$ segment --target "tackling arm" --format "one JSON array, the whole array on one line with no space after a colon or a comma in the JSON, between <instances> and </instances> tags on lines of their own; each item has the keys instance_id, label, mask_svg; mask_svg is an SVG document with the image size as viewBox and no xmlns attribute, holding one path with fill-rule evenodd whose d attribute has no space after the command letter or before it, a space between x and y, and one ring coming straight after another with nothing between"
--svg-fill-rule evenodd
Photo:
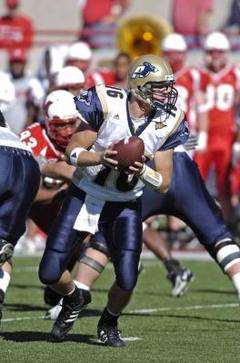
<instances>
[{"instance_id":1,"label":"tackling arm","mask_svg":"<svg viewBox=\"0 0 240 363\"><path fill-rule=\"evenodd\" d=\"M45 163L42 168L41 171L42 175L50 177L54 179L60 179L67 182L70 182L72 178L72 176L75 170L75 167L67 164L65 161L58 161L60 162L52 163Z\"/></svg>"}]
</instances>

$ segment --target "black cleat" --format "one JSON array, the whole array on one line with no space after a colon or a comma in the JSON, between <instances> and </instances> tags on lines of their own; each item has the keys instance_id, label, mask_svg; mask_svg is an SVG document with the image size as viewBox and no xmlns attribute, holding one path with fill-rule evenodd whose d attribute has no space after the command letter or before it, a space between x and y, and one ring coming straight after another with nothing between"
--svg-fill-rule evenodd
<instances>
[{"instance_id":1,"label":"black cleat","mask_svg":"<svg viewBox=\"0 0 240 363\"><path fill-rule=\"evenodd\" d=\"M120 331L118 330L117 325L98 324L97 331L98 337L103 344L107 346L116 347L121 348L119 347L124 347L127 345L126 344L121 337Z\"/></svg>"},{"instance_id":2,"label":"black cleat","mask_svg":"<svg viewBox=\"0 0 240 363\"><path fill-rule=\"evenodd\" d=\"M7 241L1 239L0 242L0 264L2 264L11 259L12 258L14 249L12 244L7 242Z\"/></svg>"},{"instance_id":3,"label":"black cleat","mask_svg":"<svg viewBox=\"0 0 240 363\"><path fill-rule=\"evenodd\" d=\"M79 315L79 314L84 306L91 302L91 296L89 291L84 290L76 288L72 294L63 298L62 308L60 313L57 319L54 324L51 332L50 341L55 342L62 342L65 338L67 334L72 328Z\"/></svg>"},{"instance_id":4,"label":"black cleat","mask_svg":"<svg viewBox=\"0 0 240 363\"><path fill-rule=\"evenodd\" d=\"M185 292L189 286L189 285L192 280L193 282L194 276L191 270L187 268L181 268L179 271L170 273L167 276L167 278L171 281L172 285L172 296L177 297L182 296Z\"/></svg>"},{"instance_id":5,"label":"black cleat","mask_svg":"<svg viewBox=\"0 0 240 363\"><path fill-rule=\"evenodd\" d=\"M43 298L45 303L46 304L50 306L56 306L60 301L62 297L62 296L50 288L51 287L46 286L44 289L44 294Z\"/></svg>"}]
</instances>

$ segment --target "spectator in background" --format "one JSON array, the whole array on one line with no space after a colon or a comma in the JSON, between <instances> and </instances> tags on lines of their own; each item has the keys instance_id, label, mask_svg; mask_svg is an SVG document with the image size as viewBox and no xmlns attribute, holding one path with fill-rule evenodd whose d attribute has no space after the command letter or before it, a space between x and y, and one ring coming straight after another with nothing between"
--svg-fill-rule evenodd
<instances>
[{"instance_id":1,"label":"spectator in background","mask_svg":"<svg viewBox=\"0 0 240 363\"><path fill-rule=\"evenodd\" d=\"M131 58L130 57L127 53L121 52L120 52L115 58L113 62L114 73L115 79L115 86L121 88L127 88L129 66L131 62Z\"/></svg>"},{"instance_id":2,"label":"spectator in background","mask_svg":"<svg viewBox=\"0 0 240 363\"><path fill-rule=\"evenodd\" d=\"M81 14L83 24L81 40L83 40L90 44L91 48L113 48L115 45L115 32L117 24L118 19L125 11L128 5L129 0L103 0L99 1L93 0L86 0Z\"/></svg>"},{"instance_id":3,"label":"spectator in background","mask_svg":"<svg viewBox=\"0 0 240 363\"><path fill-rule=\"evenodd\" d=\"M4 0L7 8L7 13L0 17L0 48L4 49L19 48L28 49L32 46L33 36L33 23L26 15L22 15L18 14L18 10L20 2L19 0Z\"/></svg>"},{"instance_id":4,"label":"spectator in background","mask_svg":"<svg viewBox=\"0 0 240 363\"><path fill-rule=\"evenodd\" d=\"M44 92L42 87L39 81L35 78L28 74L26 69L27 63L27 59L26 52L21 48L18 49L12 49L9 53L9 58L8 62L9 70L8 76L15 86L16 98L11 107L5 114L7 120L12 131L18 134L22 131L24 127L34 121L32 118L36 116L32 114L32 105L34 104L38 109L44 96ZM31 110L31 113L28 112Z\"/></svg>"},{"instance_id":5,"label":"spectator in background","mask_svg":"<svg viewBox=\"0 0 240 363\"><path fill-rule=\"evenodd\" d=\"M237 27L239 31L240 25L240 0L233 0L231 6L231 8L229 16L227 20L227 22L226 26L229 27Z\"/></svg>"},{"instance_id":6,"label":"spectator in background","mask_svg":"<svg viewBox=\"0 0 240 363\"><path fill-rule=\"evenodd\" d=\"M172 0L172 22L175 33L179 33L185 36L189 46L198 45L199 37L204 36L210 31L210 17L213 11L214 4L214 0Z\"/></svg>"}]
</instances>

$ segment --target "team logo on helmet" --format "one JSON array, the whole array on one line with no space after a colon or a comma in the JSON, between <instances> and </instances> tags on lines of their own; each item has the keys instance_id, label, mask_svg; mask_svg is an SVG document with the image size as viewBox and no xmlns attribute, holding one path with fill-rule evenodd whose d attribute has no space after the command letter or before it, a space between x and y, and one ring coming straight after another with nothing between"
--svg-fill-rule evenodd
<instances>
[{"instance_id":1,"label":"team logo on helmet","mask_svg":"<svg viewBox=\"0 0 240 363\"><path fill-rule=\"evenodd\" d=\"M131 77L133 79L142 78L146 77L151 73L155 73L159 70L157 68L150 63L145 61L143 64L138 66L135 70Z\"/></svg>"}]
</instances>

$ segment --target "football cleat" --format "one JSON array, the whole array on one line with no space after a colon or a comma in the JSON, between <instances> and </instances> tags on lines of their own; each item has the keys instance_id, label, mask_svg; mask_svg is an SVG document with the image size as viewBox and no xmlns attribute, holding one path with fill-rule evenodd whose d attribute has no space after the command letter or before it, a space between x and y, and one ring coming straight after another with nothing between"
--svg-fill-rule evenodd
<instances>
[{"instance_id":1,"label":"football cleat","mask_svg":"<svg viewBox=\"0 0 240 363\"><path fill-rule=\"evenodd\" d=\"M126 345L121 336L120 332L117 327L117 325L99 324L98 323L97 332L99 340L104 344L104 345L114 347L125 347Z\"/></svg>"},{"instance_id":2,"label":"football cleat","mask_svg":"<svg viewBox=\"0 0 240 363\"><path fill-rule=\"evenodd\" d=\"M56 321L62 309L62 305L63 299L61 299L59 303L51 308L47 311L44 317L44 319L49 320L51 320Z\"/></svg>"},{"instance_id":3,"label":"football cleat","mask_svg":"<svg viewBox=\"0 0 240 363\"><path fill-rule=\"evenodd\" d=\"M44 295L43 297L45 304L55 307L59 303L61 299L61 295L56 292L49 287L47 285L44 289Z\"/></svg>"},{"instance_id":4,"label":"football cleat","mask_svg":"<svg viewBox=\"0 0 240 363\"><path fill-rule=\"evenodd\" d=\"M12 244L2 239L0 241L0 264L2 264L11 259L12 258L14 249Z\"/></svg>"},{"instance_id":5,"label":"football cleat","mask_svg":"<svg viewBox=\"0 0 240 363\"><path fill-rule=\"evenodd\" d=\"M189 283L194 280L194 276L191 270L186 268L182 268L184 269L181 269L177 272L169 273L167 276L167 278L171 281L172 285L172 290L171 292L172 296L177 297L182 296L185 292L189 286Z\"/></svg>"},{"instance_id":6,"label":"football cleat","mask_svg":"<svg viewBox=\"0 0 240 363\"><path fill-rule=\"evenodd\" d=\"M72 328L79 315L79 314L84 306L91 302L91 296L89 291L83 290L76 287L73 294L63 297L62 307L61 311L57 319L54 324L51 332L50 341L55 342L62 342L65 338L67 334Z\"/></svg>"}]
</instances>

